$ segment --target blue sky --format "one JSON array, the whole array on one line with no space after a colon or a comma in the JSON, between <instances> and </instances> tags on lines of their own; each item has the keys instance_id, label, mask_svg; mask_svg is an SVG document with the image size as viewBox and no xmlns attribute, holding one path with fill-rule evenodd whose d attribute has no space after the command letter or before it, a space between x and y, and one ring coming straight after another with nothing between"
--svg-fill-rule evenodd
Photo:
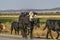
<instances>
[{"instance_id":1,"label":"blue sky","mask_svg":"<svg viewBox=\"0 0 60 40\"><path fill-rule=\"evenodd\" d=\"M58 7L60 7L60 0L0 0L0 10L1 10L14 9L48 9Z\"/></svg>"}]
</instances>

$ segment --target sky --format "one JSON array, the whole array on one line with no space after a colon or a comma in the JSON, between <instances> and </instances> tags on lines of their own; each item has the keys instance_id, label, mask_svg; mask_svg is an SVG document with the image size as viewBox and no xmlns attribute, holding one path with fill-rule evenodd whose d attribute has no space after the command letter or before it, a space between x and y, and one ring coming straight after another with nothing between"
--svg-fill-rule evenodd
<instances>
[{"instance_id":1,"label":"sky","mask_svg":"<svg viewBox=\"0 0 60 40\"><path fill-rule=\"evenodd\" d=\"M18 9L48 9L53 8L60 7L60 0L0 0L0 10L2 10L13 9L17 10Z\"/></svg>"}]
</instances>

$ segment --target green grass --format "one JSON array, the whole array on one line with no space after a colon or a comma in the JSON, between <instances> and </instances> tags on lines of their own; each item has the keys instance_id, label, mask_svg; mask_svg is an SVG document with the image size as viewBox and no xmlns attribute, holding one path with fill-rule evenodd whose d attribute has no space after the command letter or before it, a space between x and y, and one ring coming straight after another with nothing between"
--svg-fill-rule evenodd
<instances>
[{"instance_id":1,"label":"green grass","mask_svg":"<svg viewBox=\"0 0 60 40\"><path fill-rule=\"evenodd\" d=\"M40 18L40 24L45 24L45 23L47 19Z\"/></svg>"},{"instance_id":2,"label":"green grass","mask_svg":"<svg viewBox=\"0 0 60 40\"><path fill-rule=\"evenodd\" d=\"M0 22L5 23L6 22L10 22L10 23L14 21L18 21L18 18L16 18L12 17L14 18L6 17L2 18L4 17L0 17Z\"/></svg>"},{"instance_id":3,"label":"green grass","mask_svg":"<svg viewBox=\"0 0 60 40\"><path fill-rule=\"evenodd\" d=\"M7 22L13 23L11 22L15 21L19 21L18 20L17 16L16 18L14 17L0 17L0 22L4 23ZM44 24L46 21L46 19L44 19L40 18L40 24Z\"/></svg>"},{"instance_id":4,"label":"green grass","mask_svg":"<svg viewBox=\"0 0 60 40\"><path fill-rule=\"evenodd\" d=\"M12 23L14 21L18 21L19 18L17 17L0 17L0 22L5 23L5 22L9 22ZM40 24L45 24L45 23L47 19L41 18L40 19Z\"/></svg>"}]
</instances>

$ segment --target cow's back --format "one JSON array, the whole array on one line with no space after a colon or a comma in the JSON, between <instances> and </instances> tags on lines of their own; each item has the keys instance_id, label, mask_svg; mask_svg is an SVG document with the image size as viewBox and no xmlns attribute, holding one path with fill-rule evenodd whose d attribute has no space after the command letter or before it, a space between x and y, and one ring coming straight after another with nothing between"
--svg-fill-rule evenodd
<instances>
[{"instance_id":1,"label":"cow's back","mask_svg":"<svg viewBox=\"0 0 60 40\"><path fill-rule=\"evenodd\" d=\"M46 21L46 24L48 26L48 29L51 29L54 30L60 28L60 20L48 20L48 21ZM47 23L49 21L49 24ZM57 23L56 22L57 22ZM55 24L56 23L56 24Z\"/></svg>"}]
</instances>

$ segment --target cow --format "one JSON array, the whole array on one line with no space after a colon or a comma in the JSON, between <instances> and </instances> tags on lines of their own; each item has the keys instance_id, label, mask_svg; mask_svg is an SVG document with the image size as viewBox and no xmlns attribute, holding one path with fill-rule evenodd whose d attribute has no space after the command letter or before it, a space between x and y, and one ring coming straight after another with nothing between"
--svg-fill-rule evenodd
<instances>
[{"instance_id":1,"label":"cow","mask_svg":"<svg viewBox=\"0 0 60 40\"><path fill-rule=\"evenodd\" d=\"M34 15L36 15L31 12L30 13L24 12L25 13L21 13L21 15L19 17L19 27L21 27L22 31L22 36L27 38L27 33L26 35L27 31L28 27L30 30L30 37L31 39L33 35L32 34L34 26L39 26L39 19L34 18ZM28 30L28 32L29 32L29 31Z\"/></svg>"},{"instance_id":2,"label":"cow","mask_svg":"<svg viewBox=\"0 0 60 40\"><path fill-rule=\"evenodd\" d=\"M51 34L51 30L56 31L58 35L57 35L56 39L58 39L60 30L60 20L52 20L50 19L46 21L46 24L44 29L42 30L45 30L47 26L48 29L46 37L47 39L48 37L49 32L52 39L53 39L52 35Z\"/></svg>"},{"instance_id":3,"label":"cow","mask_svg":"<svg viewBox=\"0 0 60 40\"><path fill-rule=\"evenodd\" d=\"M19 27L19 23L15 21L11 23L11 35L14 28L15 32L16 35L16 33L17 31L19 35L19 29L20 31Z\"/></svg>"},{"instance_id":4,"label":"cow","mask_svg":"<svg viewBox=\"0 0 60 40\"><path fill-rule=\"evenodd\" d=\"M21 15L19 17L19 26L21 29L22 37L27 38L27 28L29 25L28 26L29 22L29 17L28 13L24 12L25 13L21 13Z\"/></svg>"},{"instance_id":5,"label":"cow","mask_svg":"<svg viewBox=\"0 0 60 40\"><path fill-rule=\"evenodd\" d=\"M31 40L33 37L32 33L33 33L34 26L40 27L40 19L39 18L35 18L33 17L37 15L37 13L31 11L29 14L29 17L30 21L29 19L30 23L30 36Z\"/></svg>"}]
</instances>

